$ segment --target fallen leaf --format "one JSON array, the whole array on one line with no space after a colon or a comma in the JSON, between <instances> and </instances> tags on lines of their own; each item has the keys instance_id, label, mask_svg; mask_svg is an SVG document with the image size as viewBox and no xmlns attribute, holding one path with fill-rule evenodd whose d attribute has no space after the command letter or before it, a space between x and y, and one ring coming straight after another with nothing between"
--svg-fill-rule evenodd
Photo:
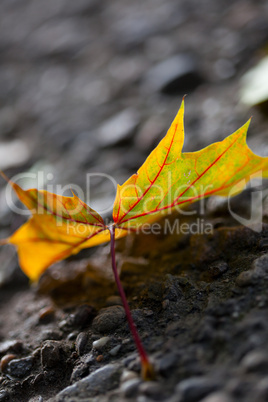
<instances>
[{"instance_id":1,"label":"fallen leaf","mask_svg":"<svg viewBox=\"0 0 268 402\"><path fill-rule=\"evenodd\" d=\"M212 144L200 151L191 153L182 153L184 134L183 120L184 114L184 100L179 111L166 135L159 144L148 157L137 173L130 177L122 186L118 186L113 212L113 223L107 226L100 215L88 206L74 194L70 198L35 189L24 190L14 182L10 183L20 199L32 213L31 218L8 239L0 241L0 244L14 244L17 248L21 269L35 282L44 270L55 262L77 253L84 248L91 247L111 240L111 253L113 273L123 304L131 331L141 358L143 379L154 379L154 371L141 342L130 312L126 297L117 272L114 243L115 239L126 235L129 231L134 232L146 224L151 224L164 215L202 198L214 195L233 196L243 189L252 176L268 177L268 158L255 155L246 145L246 136L249 122L221 142Z\"/></svg>"},{"instance_id":2,"label":"fallen leaf","mask_svg":"<svg viewBox=\"0 0 268 402\"><path fill-rule=\"evenodd\" d=\"M45 269L52 264L69 256L77 253L84 248L91 247L109 241L110 237L109 231L105 225L101 216L82 201L75 194L71 197L60 196L43 190L31 189L25 191L18 185L9 180L18 197L21 201L32 213L32 217L23 225L10 237L2 242L12 244L16 246L18 251L20 266L25 273L32 281L36 281ZM120 237L120 231L118 228L116 237Z\"/></svg>"},{"instance_id":3,"label":"fallen leaf","mask_svg":"<svg viewBox=\"0 0 268 402\"><path fill-rule=\"evenodd\" d=\"M246 137L249 121L235 132L220 142L215 143L197 152L189 153L182 153L184 134L183 118L184 114L184 100L171 126L166 135L148 157L137 173L130 177L122 186L118 186L113 212L113 222L110 226L106 226L101 216L87 205L74 194L71 198L36 189L24 190L18 185L9 181L21 201L32 212L32 217L10 237L0 243L10 243L17 247L21 269L35 282L48 266L71 255L77 253L82 249L94 246L110 240L109 228L113 225L115 229L115 239L124 236L130 231L134 232L143 225L154 222L164 215L189 204L203 197L214 195L228 196L231 190L232 196L243 190L246 183L252 175L261 175L268 178L268 158L255 155L246 144Z\"/></svg>"},{"instance_id":4,"label":"fallen leaf","mask_svg":"<svg viewBox=\"0 0 268 402\"><path fill-rule=\"evenodd\" d=\"M250 150L246 143L246 135L250 120L234 133L220 142L215 143L197 152L187 153L181 153L184 136L183 122L184 110L184 101L170 128L166 135L149 156L138 172L129 178L123 185L118 187L114 208L113 217L116 227L135 230L145 223L151 223L164 215L200 199L213 195L228 196L232 190L232 196L238 194L245 186L252 176L259 176L268 177L268 158L257 156Z\"/></svg>"}]
</instances>

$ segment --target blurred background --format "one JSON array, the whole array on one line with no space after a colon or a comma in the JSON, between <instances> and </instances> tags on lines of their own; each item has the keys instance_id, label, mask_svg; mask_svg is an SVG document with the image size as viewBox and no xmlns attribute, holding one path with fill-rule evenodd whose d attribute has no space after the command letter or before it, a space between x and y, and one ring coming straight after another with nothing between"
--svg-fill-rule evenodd
<instances>
[{"instance_id":1,"label":"blurred background","mask_svg":"<svg viewBox=\"0 0 268 402\"><path fill-rule=\"evenodd\" d=\"M74 183L85 191L87 185L86 174L98 173L109 174L120 184L137 170L146 157L166 132L181 103L182 96L187 93L185 121L186 132L185 151L195 151L214 141L221 140L247 121L250 116L254 117L249 134L249 143L255 152L261 155L268 154L267 128L268 122L264 106L268 96L268 66L266 57L268 50L268 2L260 0L203 0L146 0L131 2L119 0L1 0L0 9L0 167L10 177L25 172L34 179L38 172L43 172L43 180L22 180L18 182L25 187L53 185L65 186ZM105 176L96 175L90 182L90 199L85 200L99 212L112 206L116 188ZM0 180L0 232L1 238L13 231L25 217L16 216L5 203L5 182Z\"/></svg>"}]
</instances>

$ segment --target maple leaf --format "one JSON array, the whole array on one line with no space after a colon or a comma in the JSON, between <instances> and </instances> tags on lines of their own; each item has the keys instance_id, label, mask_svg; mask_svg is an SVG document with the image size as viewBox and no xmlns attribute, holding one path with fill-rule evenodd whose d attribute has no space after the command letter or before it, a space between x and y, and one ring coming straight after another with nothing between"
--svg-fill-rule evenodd
<instances>
[{"instance_id":1,"label":"maple leaf","mask_svg":"<svg viewBox=\"0 0 268 402\"><path fill-rule=\"evenodd\" d=\"M184 114L184 100L167 134L148 157L137 173L130 177L122 186L118 186L113 212L113 223L107 226L100 215L88 206L74 194L70 198L35 189L24 190L15 183L9 181L19 198L32 213L31 218L7 239L0 241L0 244L14 244L17 248L21 268L31 280L37 280L43 271L51 264L78 252L84 248L91 247L111 240L111 251L113 272L131 330L141 357L144 378L148 379L153 377L153 371L136 330L116 268L114 243L115 239L136 231L145 224L152 223L162 216L199 199L213 195L232 196L243 190L252 175L268 177L268 158L255 155L246 144L246 137L249 121L230 136L197 152L182 153L184 134L183 118Z\"/></svg>"},{"instance_id":2,"label":"maple leaf","mask_svg":"<svg viewBox=\"0 0 268 402\"><path fill-rule=\"evenodd\" d=\"M84 248L92 247L110 240L110 233L101 216L82 201L73 193L73 197L68 197L54 194L44 190L30 189L25 191L18 185L10 180L2 173L12 186L21 202L29 209L32 215L30 219L24 224L11 236L7 239L0 241L3 243L10 243L17 247L20 265L25 274L33 281L36 281L44 271L50 265L80 251ZM122 230L117 229L115 234L116 238L120 237L125 234Z\"/></svg>"},{"instance_id":3,"label":"maple leaf","mask_svg":"<svg viewBox=\"0 0 268 402\"><path fill-rule=\"evenodd\" d=\"M250 150L246 143L246 135L250 120L234 133L220 142L214 143L197 152L187 153L182 153L184 134L183 122L184 112L184 101L180 109L166 135L149 156L138 172L129 178L123 185L118 187L113 213L113 217L116 227L132 229L134 230L145 223L151 223L159 219L162 215L185 206L199 199L214 195L229 196L232 189L232 196L240 192L253 175L268 177L268 158L257 156Z\"/></svg>"}]
</instances>

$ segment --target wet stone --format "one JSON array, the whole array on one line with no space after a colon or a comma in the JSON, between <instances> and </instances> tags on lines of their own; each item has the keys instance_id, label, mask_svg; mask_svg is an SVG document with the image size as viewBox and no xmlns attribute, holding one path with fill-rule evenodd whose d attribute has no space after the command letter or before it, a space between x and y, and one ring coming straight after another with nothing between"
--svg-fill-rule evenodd
<instances>
[{"instance_id":1,"label":"wet stone","mask_svg":"<svg viewBox=\"0 0 268 402\"><path fill-rule=\"evenodd\" d=\"M121 383L128 381L131 379L135 378L139 378L138 377L136 372L125 369L124 369L121 376Z\"/></svg>"},{"instance_id":2,"label":"wet stone","mask_svg":"<svg viewBox=\"0 0 268 402\"><path fill-rule=\"evenodd\" d=\"M53 321L55 315L55 311L53 307L49 306L42 309L39 313L39 323L42 324L46 324L51 322L52 321Z\"/></svg>"},{"instance_id":3,"label":"wet stone","mask_svg":"<svg viewBox=\"0 0 268 402\"><path fill-rule=\"evenodd\" d=\"M234 402L232 398L225 392L221 391L210 394L199 402Z\"/></svg>"},{"instance_id":4,"label":"wet stone","mask_svg":"<svg viewBox=\"0 0 268 402\"><path fill-rule=\"evenodd\" d=\"M257 280L257 277L253 270L248 270L240 273L239 275L236 279L236 283L239 287L243 287L250 286L255 284Z\"/></svg>"},{"instance_id":5,"label":"wet stone","mask_svg":"<svg viewBox=\"0 0 268 402\"><path fill-rule=\"evenodd\" d=\"M76 339L75 345L76 347L77 352L80 356L86 353L88 348L89 338L88 333L84 332L80 332L82 333L79 333Z\"/></svg>"},{"instance_id":6,"label":"wet stone","mask_svg":"<svg viewBox=\"0 0 268 402\"><path fill-rule=\"evenodd\" d=\"M267 274L268 274L268 253L267 253L254 261L253 266L254 272L259 276L263 276Z\"/></svg>"},{"instance_id":7,"label":"wet stone","mask_svg":"<svg viewBox=\"0 0 268 402\"><path fill-rule=\"evenodd\" d=\"M110 337L106 336L107 337L103 337L95 341L94 341L92 345L94 349L98 350L102 350L107 344L110 340Z\"/></svg>"},{"instance_id":8,"label":"wet stone","mask_svg":"<svg viewBox=\"0 0 268 402\"><path fill-rule=\"evenodd\" d=\"M214 381L212 378L198 377L193 377L182 381L178 384L176 388L176 392L178 395L180 402L196 402L210 393L216 391L219 387L219 383Z\"/></svg>"},{"instance_id":9,"label":"wet stone","mask_svg":"<svg viewBox=\"0 0 268 402\"><path fill-rule=\"evenodd\" d=\"M127 368L130 371L139 372L141 368L140 357L135 354L136 355L131 355L124 359L124 364Z\"/></svg>"},{"instance_id":10,"label":"wet stone","mask_svg":"<svg viewBox=\"0 0 268 402\"><path fill-rule=\"evenodd\" d=\"M12 354L8 354L4 356L3 356L0 362L0 368L1 372L5 372L7 366L9 362L17 357L16 355Z\"/></svg>"},{"instance_id":11,"label":"wet stone","mask_svg":"<svg viewBox=\"0 0 268 402\"><path fill-rule=\"evenodd\" d=\"M239 276L237 277L236 281L237 285L242 287L245 286L250 286L255 284L258 280L263 278L268 275L268 254L265 254L259 258L254 261L252 265L252 269L245 271L241 272Z\"/></svg>"},{"instance_id":12,"label":"wet stone","mask_svg":"<svg viewBox=\"0 0 268 402\"><path fill-rule=\"evenodd\" d=\"M61 343L56 341L46 341L43 346L41 350L41 361L43 368L52 368L60 363L61 359Z\"/></svg>"},{"instance_id":13,"label":"wet stone","mask_svg":"<svg viewBox=\"0 0 268 402\"><path fill-rule=\"evenodd\" d=\"M13 377L18 378L23 378L30 374L33 364L33 358L31 357L24 357L26 358L18 359L14 359L9 362L7 367L6 372Z\"/></svg>"},{"instance_id":14,"label":"wet stone","mask_svg":"<svg viewBox=\"0 0 268 402\"><path fill-rule=\"evenodd\" d=\"M19 353L21 352L23 348L23 344L21 341L17 340L13 340L9 341L5 341L0 343L0 354L5 354L9 352Z\"/></svg>"},{"instance_id":15,"label":"wet stone","mask_svg":"<svg viewBox=\"0 0 268 402\"><path fill-rule=\"evenodd\" d=\"M119 380L121 372L120 366L116 365L109 364L92 373L88 376L61 391L55 399L56 402L69 402L73 401L77 396L80 399L85 398L89 398L104 393L117 387L119 383Z\"/></svg>"},{"instance_id":16,"label":"wet stone","mask_svg":"<svg viewBox=\"0 0 268 402\"><path fill-rule=\"evenodd\" d=\"M257 372L261 373L266 374L268 370L268 355L264 353L266 352L260 351L251 351L245 356L241 362L241 367L247 372Z\"/></svg>"},{"instance_id":17,"label":"wet stone","mask_svg":"<svg viewBox=\"0 0 268 402\"><path fill-rule=\"evenodd\" d=\"M155 400L163 400L164 395L163 394L163 386L157 382L155 381L145 381L147 382L143 382L139 387L139 392L142 394L154 399Z\"/></svg>"},{"instance_id":18,"label":"wet stone","mask_svg":"<svg viewBox=\"0 0 268 402\"><path fill-rule=\"evenodd\" d=\"M76 339L78 335L78 331L73 331L75 332L70 332L72 333L68 334L67 339L70 340L75 340Z\"/></svg>"},{"instance_id":19,"label":"wet stone","mask_svg":"<svg viewBox=\"0 0 268 402\"><path fill-rule=\"evenodd\" d=\"M10 400L9 395L9 393L7 391L3 390L1 390L0 393L0 402L5 402Z\"/></svg>"},{"instance_id":20,"label":"wet stone","mask_svg":"<svg viewBox=\"0 0 268 402\"><path fill-rule=\"evenodd\" d=\"M109 354L112 356L116 356L119 352L121 348L121 345L118 345L116 346L109 351Z\"/></svg>"},{"instance_id":21,"label":"wet stone","mask_svg":"<svg viewBox=\"0 0 268 402\"><path fill-rule=\"evenodd\" d=\"M124 382L123 383L120 388L120 390L126 398L132 397L132 398L136 396L138 392L140 384L142 383L141 379L136 377L137 378L132 378Z\"/></svg>"},{"instance_id":22,"label":"wet stone","mask_svg":"<svg viewBox=\"0 0 268 402\"><path fill-rule=\"evenodd\" d=\"M46 340L58 340L62 339L63 336L61 331L49 329L48 329L41 331L41 337L40 335L41 340L45 341Z\"/></svg>"},{"instance_id":23,"label":"wet stone","mask_svg":"<svg viewBox=\"0 0 268 402\"><path fill-rule=\"evenodd\" d=\"M71 383L78 381L87 375L88 375L89 371L89 369L88 365L83 363L74 368L74 369L71 376Z\"/></svg>"},{"instance_id":24,"label":"wet stone","mask_svg":"<svg viewBox=\"0 0 268 402\"><path fill-rule=\"evenodd\" d=\"M250 394L249 393L253 388L253 384L249 377L234 377L226 383L226 390L233 396L235 401L239 399L244 401L246 396ZM251 402L251 398L250 401Z\"/></svg>"},{"instance_id":25,"label":"wet stone","mask_svg":"<svg viewBox=\"0 0 268 402\"><path fill-rule=\"evenodd\" d=\"M228 265L226 262L222 261L219 262L211 265L210 265L208 269L208 274L211 278L215 278L219 277L228 270Z\"/></svg>"},{"instance_id":26,"label":"wet stone","mask_svg":"<svg viewBox=\"0 0 268 402\"><path fill-rule=\"evenodd\" d=\"M182 94L194 90L202 81L202 80L198 71L196 63L192 56L186 54L174 56L154 66L146 75L144 85L151 90L168 94Z\"/></svg>"},{"instance_id":27,"label":"wet stone","mask_svg":"<svg viewBox=\"0 0 268 402\"><path fill-rule=\"evenodd\" d=\"M88 305L82 305L77 308L76 312L69 317L70 325L72 325L76 327L83 328L89 324L92 320L94 315L95 315L95 312L93 307Z\"/></svg>"},{"instance_id":28,"label":"wet stone","mask_svg":"<svg viewBox=\"0 0 268 402\"><path fill-rule=\"evenodd\" d=\"M252 399L251 399L252 401L254 397L255 399L255 400L259 402L267 401L268 399L268 381L267 377L264 377L258 382L253 392L252 393ZM254 391L254 395L253 393Z\"/></svg>"},{"instance_id":29,"label":"wet stone","mask_svg":"<svg viewBox=\"0 0 268 402\"><path fill-rule=\"evenodd\" d=\"M122 324L125 320L125 313L123 307L119 306L113 306L102 309L99 314L93 321L93 329L101 333L104 333L112 331L118 328L118 326Z\"/></svg>"},{"instance_id":30,"label":"wet stone","mask_svg":"<svg viewBox=\"0 0 268 402\"><path fill-rule=\"evenodd\" d=\"M98 133L98 137L99 145L103 147L114 146L129 140L131 136L137 127L140 121L138 113L136 110L129 108L112 117L102 125L99 129Z\"/></svg>"},{"instance_id":31,"label":"wet stone","mask_svg":"<svg viewBox=\"0 0 268 402\"><path fill-rule=\"evenodd\" d=\"M171 373L176 365L178 358L175 353L169 353L167 354L161 358L157 365L157 369L160 374L166 377L168 377Z\"/></svg>"}]
</instances>

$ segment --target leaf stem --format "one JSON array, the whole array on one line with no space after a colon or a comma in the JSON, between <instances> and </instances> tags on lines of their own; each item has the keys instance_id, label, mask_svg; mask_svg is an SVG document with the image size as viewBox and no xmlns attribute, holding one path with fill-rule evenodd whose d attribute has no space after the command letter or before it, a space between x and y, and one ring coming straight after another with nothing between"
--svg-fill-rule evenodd
<instances>
[{"instance_id":1,"label":"leaf stem","mask_svg":"<svg viewBox=\"0 0 268 402\"><path fill-rule=\"evenodd\" d=\"M136 327L132 317L125 293L120 280L118 273L116 264L115 251L115 228L113 224L109 228L111 239L111 251L112 267L115 280L123 305L128 323L134 340L140 356L142 369L142 376L144 380L151 380L155 378L154 370L149 360L146 352L143 346Z\"/></svg>"}]
</instances>

